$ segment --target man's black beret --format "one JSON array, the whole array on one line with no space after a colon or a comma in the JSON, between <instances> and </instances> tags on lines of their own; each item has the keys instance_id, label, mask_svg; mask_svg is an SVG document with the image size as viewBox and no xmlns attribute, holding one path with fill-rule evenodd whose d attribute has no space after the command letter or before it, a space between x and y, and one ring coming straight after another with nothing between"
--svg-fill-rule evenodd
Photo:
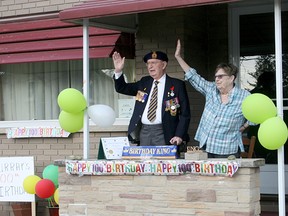
<instances>
[{"instance_id":1,"label":"man's black beret","mask_svg":"<svg viewBox=\"0 0 288 216\"><path fill-rule=\"evenodd\" d=\"M148 60L151 59L157 59L168 62L168 58L166 54L166 53L159 51L153 51L149 53L144 56L143 60L146 64Z\"/></svg>"}]
</instances>

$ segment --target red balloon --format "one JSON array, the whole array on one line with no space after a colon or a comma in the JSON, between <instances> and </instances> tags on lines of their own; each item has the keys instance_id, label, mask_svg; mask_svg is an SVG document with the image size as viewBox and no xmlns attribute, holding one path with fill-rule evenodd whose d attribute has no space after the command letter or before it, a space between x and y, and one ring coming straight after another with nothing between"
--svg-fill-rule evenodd
<instances>
[{"instance_id":1,"label":"red balloon","mask_svg":"<svg viewBox=\"0 0 288 216\"><path fill-rule=\"evenodd\" d=\"M43 179L39 181L38 182L35 187L36 195L40 197L41 198L47 198L51 197L54 193L55 189L55 185L54 185L53 181L52 181L49 179Z\"/></svg>"}]
</instances>

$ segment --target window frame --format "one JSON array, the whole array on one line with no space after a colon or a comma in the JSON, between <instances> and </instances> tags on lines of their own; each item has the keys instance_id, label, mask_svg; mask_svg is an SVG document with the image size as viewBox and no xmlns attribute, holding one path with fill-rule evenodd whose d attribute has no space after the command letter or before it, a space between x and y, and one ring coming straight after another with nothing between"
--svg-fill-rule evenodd
<instances>
[{"instance_id":1,"label":"window frame","mask_svg":"<svg viewBox=\"0 0 288 216\"><path fill-rule=\"evenodd\" d=\"M32 120L28 120L4 121L0 121L0 128L10 128L27 127L25 128L32 127L60 127L60 125L58 121L58 119L40 120L37 120L31 119ZM117 117L113 125L113 126L117 126L121 125L128 126L130 118L121 118ZM93 124L93 121L89 120L89 126L96 126L94 122ZM117 104L116 107L112 107L115 109L119 106ZM111 91L115 91L113 88ZM88 105L92 105L94 104L90 104ZM132 79L134 78L132 77L131 77ZM68 85L67 88L69 88ZM116 109L115 112L117 112ZM92 67L91 70L93 69Z\"/></svg>"}]
</instances>

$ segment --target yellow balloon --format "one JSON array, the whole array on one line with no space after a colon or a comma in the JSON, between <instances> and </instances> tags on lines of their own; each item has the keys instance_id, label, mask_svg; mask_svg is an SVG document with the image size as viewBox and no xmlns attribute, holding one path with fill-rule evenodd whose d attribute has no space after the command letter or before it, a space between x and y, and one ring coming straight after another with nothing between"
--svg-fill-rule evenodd
<instances>
[{"instance_id":1,"label":"yellow balloon","mask_svg":"<svg viewBox=\"0 0 288 216\"><path fill-rule=\"evenodd\" d=\"M83 128L84 120L84 111L82 111L78 113L74 114L75 113L69 113L62 110L59 115L59 123L62 129L63 129L68 132L73 133L74 133L82 129Z\"/></svg>"},{"instance_id":2,"label":"yellow balloon","mask_svg":"<svg viewBox=\"0 0 288 216\"><path fill-rule=\"evenodd\" d=\"M258 138L261 145L265 148L271 150L275 150L279 148L284 145L287 140L288 136L288 130L285 122L279 117L274 117L268 119L261 124L258 131Z\"/></svg>"},{"instance_id":3,"label":"yellow balloon","mask_svg":"<svg viewBox=\"0 0 288 216\"><path fill-rule=\"evenodd\" d=\"M57 188L54 193L54 198L55 202L59 205L59 192L58 188Z\"/></svg>"},{"instance_id":4,"label":"yellow balloon","mask_svg":"<svg viewBox=\"0 0 288 216\"><path fill-rule=\"evenodd\" d=\"M76 89L72 88L68 88L63 90L59 93L57 100L59 107L63 110L69 113L78 113L82 111L86 108L87 104L86 100L84 96L81 92Z\"/></svg>"},{"instance_id":5,"label":"yellow balloon","mask_svg":"<svg viewBox=\"0 0 288 216\"><path fill-rule=\"evenodd\" d=\"M27 176L24 180L23 183L23 187L26 192L30 194L36 194L35 188L36 184L42 179L39 176L35 175L29 175L31 176Z\"/></svg>"},{"instance_id":6,"label":"yellow balloon","mask_svg":"<svg viewBox=\"0 0 288 216\"><path fill-rule=\"evenodd\" d=\"M276 107L273 102L270 98L263 94L257 93L255 93L248 96L243 100L242 105L242 112L245 118L248 120L257 124L260 124L264 122L264 121L277 115L277 111Z\"/></svg>"}]
</instances>

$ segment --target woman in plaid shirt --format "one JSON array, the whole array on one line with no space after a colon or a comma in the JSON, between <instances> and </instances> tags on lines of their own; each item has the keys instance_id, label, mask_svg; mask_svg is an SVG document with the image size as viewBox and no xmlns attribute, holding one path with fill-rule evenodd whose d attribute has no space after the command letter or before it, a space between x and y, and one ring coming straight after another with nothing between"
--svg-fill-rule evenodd
<instances>
[{"instance_id":1,"label":"woman in plaid shirt","mask_svg":"<svg viewBox=\"0 0 288 216\"><path fill-rule=\"evenodd\" d=\"M185 79L198 91L205 96L206 101L204 110L195 136L195 140L199 141L201 148L206 150L209 158L225 158L231 155L238 157L240 156L240 151L243 152L244 148L242 141L242 133L249 125L247 121L243 115L241 107L243 101L250 93L246 90L241 89L236 86L234 82L237 76L238 70L234 65L222 63L217 66L215 72L215 81L211 82L206 80L199 75L194 68L192 68L184 61L180 55L181 45L179 39L178 41L175 53L175 57L185 73Z\"/></svg>"}]
</instances>

